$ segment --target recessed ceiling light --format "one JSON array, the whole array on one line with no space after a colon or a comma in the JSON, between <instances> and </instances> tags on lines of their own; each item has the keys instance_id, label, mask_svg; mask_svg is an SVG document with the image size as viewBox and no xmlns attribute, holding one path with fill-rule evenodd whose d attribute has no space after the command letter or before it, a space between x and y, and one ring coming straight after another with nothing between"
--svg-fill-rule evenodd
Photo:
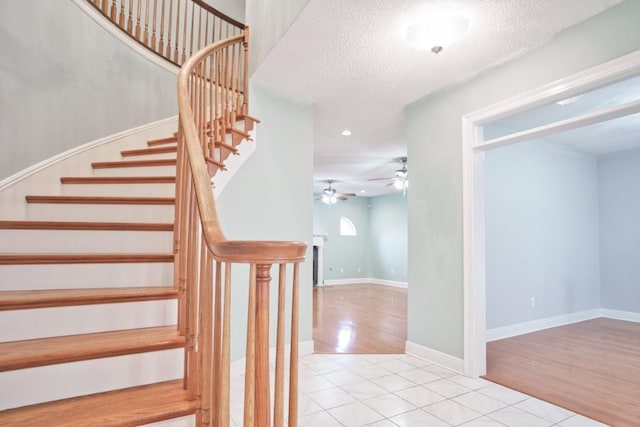
<instances>
[{"instance_id":1,"label":"recessed ceiling light","mask_svg":"<svg viewBox=\"0 0 640 427\"><path fill-rule=\"evenodd\" d=\"M360 190L360 193L366 193L366 191L364 190Z\"/></svg>"},{"instance_id":2,"label":"recessed ceiling light","mask_svg":"<svg viewBox=\"0 0 640 427\"><path fill-rule=\"evenodd\" d=\"M344 130L343 130L341 134L344 136L349 136L353 133L350 130L346 129Z\"/></svg>"}]
</instances>

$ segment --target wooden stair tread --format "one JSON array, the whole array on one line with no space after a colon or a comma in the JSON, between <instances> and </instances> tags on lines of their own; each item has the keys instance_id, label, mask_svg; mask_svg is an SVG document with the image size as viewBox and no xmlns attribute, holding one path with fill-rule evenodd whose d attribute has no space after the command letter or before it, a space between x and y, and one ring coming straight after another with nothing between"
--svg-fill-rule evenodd
<instances>
[{"instance_id":1,"label":"wooden stair tread","mask_svg":"<svg viewBox=\"0 0 640 427\"><path fill-rule=\"evenodd\" d=\"M12 310L69 306L144 301L151 301L177 298L177 290L171 286L158 286L156 287L134 287L110 288L64 289L26 290L6 291L0 291L0 310Z\"/></svg>"},{"instance_id":2,"label":"wooden stair tread","mask_svg":"<svg viewBox=\"0 0 640 427\"><path fill-rule=\"evenodd\" d=\"M169 137L151 140L147 141L147 145L151 147L165 144L176 143L177 141L177 136L174 134L173 136Z\"/></svg>"},{"instance_id":3,"label":"wooden stair tread","mask_svg":"<svg viewBox=\"0 0 640 427\"><path fill-rule=\"evenodd\" d=\"M177 152L177 145L173 145L171 146L162 146L142 149L124 150L120 152L123 157L133 156L150 155L170 153L173 153Z\"/></svg>"},{"instance_id":4,"label":"wooden stair tread","mask_svg":"<svg viewBox=\"0 0 640 427\"><path fill-rule=\"evenodd\" d=\"M175 205L175 197L143 197L121 196L82 196L60 195L27 195L25 198L28 203L70 204L114 204L137 205Z\"/></svg>"},{"instance_id":5,"label":"wooden stair tread","mask_svg":"<svg viewBox=\"0 0 640 427\"><path fill-rule=\"evenodd\" d=\"M120 176L116 177L100 176L88 176L84 177L61 177L60 180L62 184L145 184L168 183L175 183L176 179L175 176Z\"/></svg>"},{"instance_id":6,"label":"wooden stair tread","mask_svg":"<svg viewBox=\"0 0 640 427\"><path fill-rule=\"evenodd\" d=\"M0 343L0 372L63 363L139 353L184 347L186 338L182 337L175 326L161 326L156 327L54 337Z\"/></svg>"},{"instance_id":7,"label":"wooden stair tread","mask_svg":"<svg viewBox=\"0 0 640 427\"><path fill-rule=\"evenodd\" d=\"M23 426L61 425L70 426L99 426L104 427L127 426L136 426L194 414L196 410L196 401L189 401L181 380L170 381L66 399L18 408L0 411L0 425Z\"/></svg>"},{"instance_id":8,"label":"wooden stair tread","mask_svg":"<svg viewBox=\"0 0 640 427\"><path fill-rule=\"evenodd\" d=\"M0 265L16 265L39 264L92 264L115 263L161 263L174 261L174 255L170 253L93 253L47 253L43 254L39 253L0 253Z\"/></svg>"},{"instance_id":9,"label":"wooden stair tread","mask_svg":"<svg viewBox=\"0 0 640 427\"><path fill-rule=\"evenodd\" d=\"M11 221L5 220L0 222L0 229L42 230L80 230L103 231L173 231L174 223L154 223L112 222L79 222L57 221Z\"/></svg>"},{"instance_id":10,"label":"wooden stair tread","mask_svg":"<svg viewBox=\"0 0 640 427\"><path fill-rule=\"evenodd\" d=\"M92 167L95 169L113 168L130 167L141 167L164 166L176 166L176 161L175 157L170 159L158 159L144 160L122 161L100 162L95 162L91 163Z\"/></svg>"}]
</instances>

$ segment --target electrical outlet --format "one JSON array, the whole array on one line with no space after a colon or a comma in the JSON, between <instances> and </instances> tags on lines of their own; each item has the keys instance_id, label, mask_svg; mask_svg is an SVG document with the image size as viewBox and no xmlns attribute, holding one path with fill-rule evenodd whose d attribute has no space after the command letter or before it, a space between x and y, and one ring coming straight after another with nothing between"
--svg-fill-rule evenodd
<instances>
[{"instance_id":1,"label":"electrical outlet","mask_svg":"<svg viewBox=\"0 0 640 427\"><path fill-rule=\"evenodd\" d=\"M531 307L535 307L535 297L531 297L530 300L530 305Z\"/></svg>"}]
</instances>

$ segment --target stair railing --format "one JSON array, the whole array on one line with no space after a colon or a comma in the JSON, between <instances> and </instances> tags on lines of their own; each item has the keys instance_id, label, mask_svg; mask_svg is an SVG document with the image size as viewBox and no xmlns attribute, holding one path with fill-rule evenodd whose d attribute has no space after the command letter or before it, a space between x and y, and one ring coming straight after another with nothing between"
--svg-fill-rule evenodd
<instances>
[{"instance_id":1,"label":"stair railing","mask_svg":"<svg viewBox=\"0 0 640 427\"><path fill-rule=\"evenodd\" d=\"M225 239L217 214L210 178L232 152L233 145L225 142L224 138L240 120L250 127L253 121L247 114L248 89L247 60L248 28L242 34L219 41L193 54L183 65L178 77L179 122L176 201L175 254L176 279L179 289L179 324L187 339L185 384L190 398L199 400L199 409L196 416L197 425L228 426L230 421L230 404L231 286L248 286L248 302L244 404L244 426L283 426L287 417L291 426L297 426L298 298L299 265L304 259L307 244L300 242L261 241L234 241ZM273 264L278 264L275 384L272 419L269 375L269 320L270 272ZM291 274L291 316L288 400L288 414L284 415L285 384L285 297L288 270ZM232 280L232 264L249 264L249 282Z\"/></svg>"},{"instance_id":2,"label":"stair railing","mask_svg":"<svg viewBox=\"0 0 640 427\"><path fill-rule=\"evenodd\" d=\"M178 66L184 63L187 58L204 47L224 39L242 34L244 28L243 24L216 10L201 0L88 0L92 5L117 26L147 48Z\"/></svg>"}]
</instances>

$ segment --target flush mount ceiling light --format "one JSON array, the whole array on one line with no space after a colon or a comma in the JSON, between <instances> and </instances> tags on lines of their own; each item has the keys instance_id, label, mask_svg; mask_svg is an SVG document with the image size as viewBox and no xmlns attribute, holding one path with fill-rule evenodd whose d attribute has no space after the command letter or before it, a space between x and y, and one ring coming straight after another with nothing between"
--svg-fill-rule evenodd
<instances>
[{"instance_id":1,"label":"flush mount ceiling light","mask_svg":"<svg viewBox=\"0 0 640 427\"><path fill-rule=\"evenodd\" d=\"M469 23L469 19L455 12L437 12L426 14L421 18L408 26L406 35L408 43L424 50L430 50L437 54L450 45L461 38L465 34L468 29Z\"/></svg>"},{"instance_id":2,"label":"flush mount ceiling light","mask_svg":"<svg viewBox=\"0 0 640 427\"><path fill-rule=\"evenodd\" d=\"M349 136L353 133L350 130L346 129L342 131L341 135L344 136Z\"/></svg>"}]
</instances>

